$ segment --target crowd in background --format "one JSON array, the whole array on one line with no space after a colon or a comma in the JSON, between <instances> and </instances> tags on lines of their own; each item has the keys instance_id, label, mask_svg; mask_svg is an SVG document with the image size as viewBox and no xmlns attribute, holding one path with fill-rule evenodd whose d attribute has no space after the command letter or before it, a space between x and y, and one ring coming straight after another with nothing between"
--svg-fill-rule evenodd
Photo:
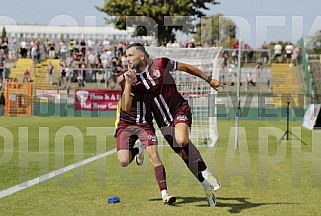
<instances>
[{"instance_id":1,"label":"crowd in background","mask_svg":"<svg viewBox=\"0 0 321 216\"><path fill-rule=\"evenodd\" d=\"M98 40L86 39L77 40L71 39L67 41L63 40L53 41L48 39L41 41L37 39L27 40L23 38L18 40L13 38L1 40L0 55L0 69L4 64L5 59L10 58L28 58L33 59L34 63L37 64L46 59L60 59L60 68L55 68L51 65L48 65L48 83L52 84L56 83L69 89L71 82L78 82L80 88L85 86L87 82L106 82L109 88L113 89L116 85L116 77L119 72L126 69L127 65L125 54L125 49L128 42L124 41L110 41L106 39ZM301 51L299 45L293 46L290 42L284 49L278 42L272 49L265 41L258 51L251 48L249 44L244 43L242 49L241 64L253 63L258 70L262 70L263 66L272 60L277 63L288 62L291 67L294 62L301 62ZM220 58L223 58L222 70L228 72L229 76L238 64L238 60L239 40L234 40L230 48L224 48L220 54ZM164 41L159 45L168 48L190 48L209 47L209 45L197 42L193 39L189 39L184 41ZM24 81L30 82L30 71L24 73ZM53 73L60 73L58 81L53 80ZM219 44L215 44L212 46L219 46ZM144 45L149 45L146 41Z\"/></svg>"},{"instance_id":2,"label":"crowd in background","mask_svg":"<svg viewBox=\"0 0 321 216\"><path fill-rule=\"evenodd\" d=\"M301 48L299 44L294 45L290 42L286 42L288 43L283 47L281 44L281 42L277 42L274 46L273 51L274 49L275 62L278 63L289 63L289 65L291 68L293 64L301 64L302 58L301 52Z\"/></svg>"}]
</instances>

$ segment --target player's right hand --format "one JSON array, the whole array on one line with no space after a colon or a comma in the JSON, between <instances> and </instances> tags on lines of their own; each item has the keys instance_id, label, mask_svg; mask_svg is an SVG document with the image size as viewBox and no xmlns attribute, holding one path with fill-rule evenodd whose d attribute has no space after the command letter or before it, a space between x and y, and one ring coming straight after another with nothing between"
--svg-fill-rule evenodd
<instances>
[{"instance_id":1,"label":"player's right hand","mask_svg":"<svg viewBox=\"0 0 321 216\"><path fill-rule=\"evenodd\" d=\"M129 69L128 68L128 72L127 70L124 74L126 82L128 82L132 83L134 78L135 78L136 74L135 70Z\"/></svg>"}]
</instances>

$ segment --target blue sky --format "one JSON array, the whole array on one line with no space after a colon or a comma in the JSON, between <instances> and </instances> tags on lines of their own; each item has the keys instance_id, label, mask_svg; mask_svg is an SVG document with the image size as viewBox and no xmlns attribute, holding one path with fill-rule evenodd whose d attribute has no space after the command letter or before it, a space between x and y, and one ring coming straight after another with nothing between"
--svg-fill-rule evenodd
<instances>
[{"instance_id":1,"label":"blue sky","mask_svg":"<svg viewBox=\"0 0 321 216\"><path fill-rule=\"evenodd\" d=\"M240 28L240 34L244 41L249 42L253 48L261 45L264 40L269 42L278 40L294 42L302 36L306 37L321 29L321 2L309 0L302 1L292 0L262 0L220 0L222 4L210 7L211 10L205 12L209 15L213 15L217 13L221 13L232 18ZM57 0L53 1L37 0L30 0L26 1L16 0L9 0L1 3L2 9L0 17L0 24L18 23L21 24L34 24L51 25L55 24L94 25L104 25L104 14L95 9L94 5L103 6L104 0Z\"/></svg>"}]
</instances>

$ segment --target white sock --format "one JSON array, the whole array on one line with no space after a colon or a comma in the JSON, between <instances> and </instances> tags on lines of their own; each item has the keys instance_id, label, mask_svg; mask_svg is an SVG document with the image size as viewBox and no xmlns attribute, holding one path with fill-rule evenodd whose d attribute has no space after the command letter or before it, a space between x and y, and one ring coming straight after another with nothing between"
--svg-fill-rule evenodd
<instances>
[{"instance_id":1,"label":"white sock","mask_svg":"<svg viewBox=\"0 0 321 216\"><path fill-rule=\"evenodd\" d=\"M143 152L144 150L144 149L143 145L138 145L137 147L139 151L139 154Z\"/></svg>"},{"instance_id":2,"label":"white sock","mask_svg":"<svg viewBox=\"0 0 321 216\"><path fill-rule=\"evenodd\" d=\"M162 190L161 193L163 199L167 194L168 196L167 190Z\"/></svg>"},{"instance_id":3,"label":"white sock","mask_svg":"<svg viewBox=\"0 0 321 216\"><path fill-rule=\"evenodd\" d=\"M208 169L207 167L204 171L201 171L203 178L206 179L210 176L212 175Z\"/></svg>"},{"instance_id":4,"label":"white sock","mask_svg":"<svg viewBox=\"0 0 321 216\"><path fill-rule=\"evenodd\" d=\"M210 186L210 184L205 180L201 183L202 185L204 190L207 190Z\"/></svg>"}]
</instances>

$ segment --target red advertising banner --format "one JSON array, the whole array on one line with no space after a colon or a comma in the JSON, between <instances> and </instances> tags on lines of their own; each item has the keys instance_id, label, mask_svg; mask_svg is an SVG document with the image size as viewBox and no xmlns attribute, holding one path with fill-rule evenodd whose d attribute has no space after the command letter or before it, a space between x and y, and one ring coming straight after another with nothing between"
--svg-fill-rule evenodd
<instances>
[{"instance_id":1,"label":"red advertising banner","mask_svg":"<svg viewBox=\"0 0 321 216\"><path fill-rule=\"evenodd\" d=\"M118 101L121 97L121 91L111 90L91 90L77 89L79 90L75 90L75 109L88 110L104 110L102 111L111 110L116 110Z\"/></svg>"}]
</instances>

